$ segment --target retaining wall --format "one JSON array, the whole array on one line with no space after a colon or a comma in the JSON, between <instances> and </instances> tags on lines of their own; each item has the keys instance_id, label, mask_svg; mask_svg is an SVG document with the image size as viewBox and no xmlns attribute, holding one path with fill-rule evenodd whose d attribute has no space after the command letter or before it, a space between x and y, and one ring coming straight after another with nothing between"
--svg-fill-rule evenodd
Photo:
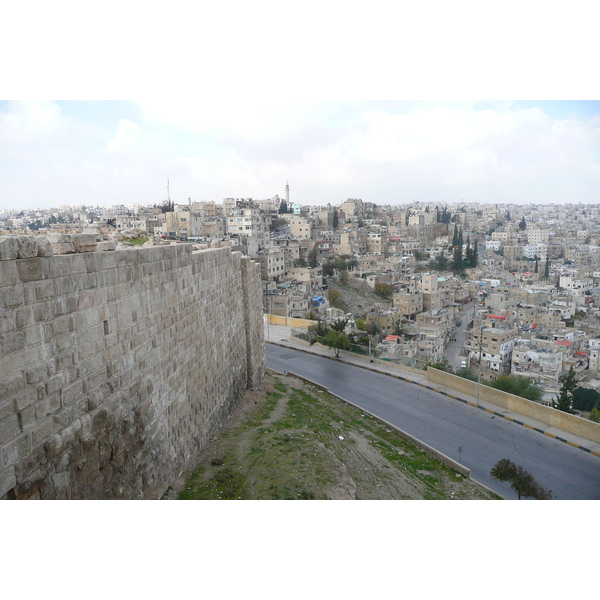
<instances>
[{"instance_id":1,"label":"retaining wall","mask_svg":"<svg viewBox=\"0 0 600 600\"><path fill-rule=\"evenodd\" d=\"M278 315L268 314L267 317L269 324L280 325L299 328L302 327L307 327L311 325L317 325L317 321L288 317L280 316Z\"/></svg>"},{"instance_id":2,"label":"retaining wall","mask_svg":"<svg viewBox=\"0 0 600 600\"><path fill-rule=\"evenodd\" d=\"M0 240L0 498L159 498L223 425L245 390L259 384L264 372L265 358L259 265L228 248L194 251L191 243L111 252L94 251L95 239L76 247L75 240L82 242L86 236L62 236L72 241L24 236Z\"/></svg>"},{"instance_id":3,"label":"retaining wall","mask_svg":"<svg viewBox=\"0 0 600 600\"><path fill-rule=\"evenodd\" d=\"M503 408L534 419L551 426L600 444L600 424L578 417L496 389L481 384L480 393L480 399ZM427 377L429 381L445 386L476 398L478 383L445 372L428 366Z\"/></svg>"}]
</instances>

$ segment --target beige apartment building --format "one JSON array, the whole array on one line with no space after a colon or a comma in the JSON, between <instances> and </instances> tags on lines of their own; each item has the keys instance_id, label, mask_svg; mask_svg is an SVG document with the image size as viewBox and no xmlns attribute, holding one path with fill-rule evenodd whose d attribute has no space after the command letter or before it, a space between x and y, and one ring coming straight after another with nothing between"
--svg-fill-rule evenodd
<instances>
[{"instance_id":1,"label":"beige apartment building","mask_svg":"<svg viewBox=\"0 0 600 600\"><path fill-rule=\"evenodd\" d=\"M423 274L421 282L421 290L423 294L423 310L427 311L439 308L445 308L454 302L454 291L455 283L453 278L441 277L435 274Z\"/></svg>"},{"instance_id":2,"label":"beige apartment building","mask_svg":"<svg viewBox=\"0 0 600 600\"><path fill-rule=\"evenodd\" d=\"M310 239L312 235L312 224L310 220L299 215L282 215L289 224L292 236L297 239Z\"/></svg>"},{"instance_id":3,"label":"beige apartment building","mask_svg":"<svg viewBox=\"0 0 600 600\"><path fill-rule=\"evenodd\" d=\"M388 237L385 232L369 232L367 235L367 252L371 253L382 254L386 253L387 249L387 241Z\"/></svg>"},{"instance_id":4,"label":"beige apartment building","mask_svg":"<svg viewBox=\"0 0 600 600\"><path fill-rule=\"evenodd\" d=\"M509 374L513 347L518 336L518 329L514 327L508 328L490 327L486 327L482 330L473 330L471 342L470 346L471 350L471 359L478 362L481 351L481 362L482 372L487 375L490 380L500 376Z\"/></svg>"},{"instance_id":5,"label":"beige apartment building","mask_svg":"<svg viewBox=\"0 0 600 600\"><path fill-rule=\"evenodd\" d=\"M419 291L403 290L393 294L393 308L399 311L404 319L415 320L417 315L423 311L423 293Z\"/></svg>"}]
</instances>

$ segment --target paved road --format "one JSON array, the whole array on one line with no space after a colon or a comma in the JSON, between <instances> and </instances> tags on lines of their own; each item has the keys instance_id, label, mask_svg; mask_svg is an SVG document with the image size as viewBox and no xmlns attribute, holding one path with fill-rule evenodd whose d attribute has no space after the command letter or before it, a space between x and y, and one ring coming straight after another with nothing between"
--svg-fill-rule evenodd
<instances>
[{"instance_id":1,"label":"paved road","mask_svg":"<svg viewBox=\"0 0 600 600\"><path fill-rule=\"evenodd\" d=\"M453 339L449 343L444 350L444 354L448 361L454 368L456 370L460 368L462 361L467 359L466 355L461 353L464 349L465 340L467 336L465 331L469 321L474 311L474 307L471 303L465 313L460 313L459 318L461 321L461 325L455 328L452 335Z\"/></svg>"},{"instance_id":2,"label":"paved road","mask_svg":"<svg viewBox=\"0 0 600 600\"><path fill-rule=\"evenodd\" d=\"M490 477L489 470L500 458L509 458L531 472L538 481L553 491L557 499L600 499L600 458L508 421L421 387L370 371L296 350L267 344L268 366L279 371L287 371L306 377L327 387L333 392L397 426L458 461L461 446L461 462L471 470L472 477L508 498L517 498L510 487Z\"/></svg>"}]
</instances>

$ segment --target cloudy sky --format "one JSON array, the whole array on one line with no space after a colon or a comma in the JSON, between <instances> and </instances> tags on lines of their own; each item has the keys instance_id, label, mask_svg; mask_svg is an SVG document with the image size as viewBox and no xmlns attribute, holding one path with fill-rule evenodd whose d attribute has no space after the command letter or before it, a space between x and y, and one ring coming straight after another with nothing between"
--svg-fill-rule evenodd
<instances>
[{"instance_id":1,"label":"cloudy sky","mask_svg":"<svg viewBox=\"0 0 600 600\"><path fill-rule=\"evenodd\" d=\"M2 208L161 202L166 198L168 179L171 199L176 202L218 200L228 197L268 198L283 193L289 180L292 200L306 204L337 203L351 196L382 204L421 201L539 202L600 202L600 102L503 102L315 101L311 102L167 101L9 101L0 103L0 204Z\"/></svg>"},{"instance_id":2,"label":"cloudy sky","mask_svg":"<svg viewBox=\"0 0 600 600\"><path fill-rule=\"evenodd\" d=\"M572 13L578 28L567 27L570 16L507 0L506 11L489 16L473 2L424 3L392 19L385 2L374 0L368 11L308 0L302 10L284 11L278 3L260 0L254 5L225 1L192 18L184 3L174 0L168 11L138 14L134 3L108 1L104 11L91 15L42 8L27 24L27 35L11 26L0 41L0 52L19 59L7 61L0 96L0 208L50 207L65 204L103 205L164 202L170 180L170 198L177 202L282 196L289 181L291 200L304 204L338 203L351 196L382 204L428 201L600 203L600 104L593 62L596 55L594 20L582 18L577 0ZM27 8L9 7L12 23L27 17ZM409 98L461 98L457 101L416 101ZM87 24L92 17L94 27L73 28L74 19ZM556 101L551 98L582 98L586 101ZM510 6L519 8L519 20L510 12ZM143 98L138 101L116 101L112 98ZM497 101L477 101L472 98L502 98Z\"/></svg>"}]
</instances>

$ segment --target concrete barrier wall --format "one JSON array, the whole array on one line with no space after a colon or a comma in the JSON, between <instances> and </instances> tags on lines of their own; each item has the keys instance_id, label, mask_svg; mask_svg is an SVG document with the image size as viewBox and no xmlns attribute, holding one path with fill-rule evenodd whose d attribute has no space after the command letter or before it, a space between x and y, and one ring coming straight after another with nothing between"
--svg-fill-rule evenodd
<instances>
[{"instance_id":1,"label":"concrete barrier wall","mask_svg":"<svg viewBox=\"0 0 600 600\"><path fill-rule=\"evenodd\" d=\"M268 314L267 317L269 323L275 325L281 325L289 327L306 327L310 325L317 325L317 322L315 321L304 319L285 317L277 315Z\"/></svg>"},{"instance_id":2,"label":"concrete barrier wall","mask_svg":"<svg viewBox=\"0 0 600 600\"><path fill-rule=\"evenodd\" d=\"M537 403L481 384L480 393L480 398L484 401L514 412L537 420L551 426L600 444L600 424L595 423L587 420ZM445 372L428 366L427 377L430 382L439 384L476 398L478 383Z\"/></svg>"},{"instance_id":3,"label":"concrete barrier wall","mask_svg":"<svg viewBox=\"0 0 600 600\"><path fill-rule=\"evenodd\" d=\"M53 255L50 247L37 240L38 250L20 241L24 251L14 250L14 240L0 247L0 498L158 498L174 482L226 421L245 390L259 383L264 373L265 358L259 266L227 248L194 252L190 244L107 252L64 249L72 254Z\"/></svg>"}]
</instances>

